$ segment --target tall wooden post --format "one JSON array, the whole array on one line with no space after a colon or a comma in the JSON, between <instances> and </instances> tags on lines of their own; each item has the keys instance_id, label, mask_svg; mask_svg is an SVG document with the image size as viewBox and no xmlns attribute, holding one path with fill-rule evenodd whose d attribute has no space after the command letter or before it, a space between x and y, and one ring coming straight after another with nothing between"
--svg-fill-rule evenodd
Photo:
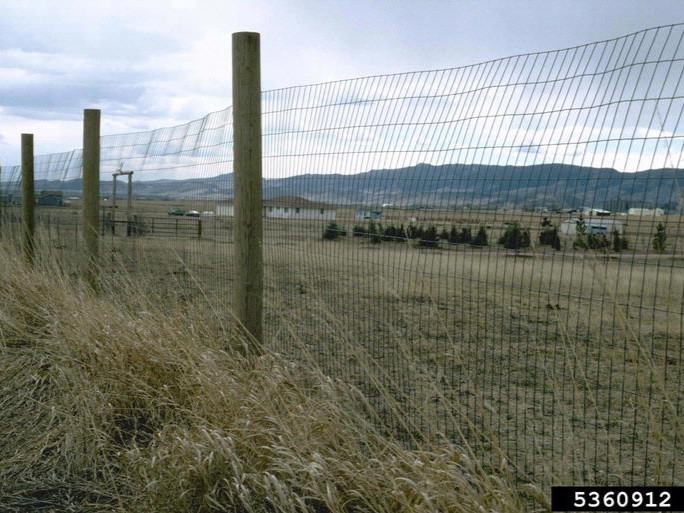
<instances>
[{"instance_id":1,"label":"tall wooden post","mask_svg":"<svg viewBox=\"0 0 684 513\"><path fill-rule=\"evenodd\" d=\"M6 199L3 193L2 186L2 166L0 162L0 238L2 238L4 229L4 225L5 221L4 216L4 210L3 210Z\"/></svg>"},{"instance_id":2,"label":"tall wooden post","mask_svg":"<svg viewBox=\"0 0 684 513\"><path fill-rule=\"evenodd\" d=\"M127 236L132 236L132 177L133 171L127 172L121 174L126 174L128 179L127 198Z\"/></svg>"},{"instance_id":3,"label":"tall wooden post","mask_svg":"<svg viewBox=\"0 0 684 513\"><path fill-rule=\"evenodd\" d=\"M32 266L35 259L35 241L34 237L35 227L35 216L34 167L34 151L33 134L21 134L22 183L22 249L25 260Z\"/></svg>"},{"instance_id":4,"label":"tall wooden post","mask_svg":"<svg viewBox=\"0 0 684 513\"><path fill-rule=\"evenodd\" d=\"M87 261L84 276L86 282L94 289L98 289L99 259L99 241L98 218L99 199L100 157L100 110L94 109L84 109L83 139L83 236Z\"/></svg>"},{"instance_id":5,"label":"tall wooden post","mask_svg":"<svg viewBox=\"0 0 684 513\"><path fill-rule=\"evenodd\" d=\"M116 206L117 190L117 178L118 174L114 173L112 176L112 197L110 203L111 212L112 230L112 235L116 234L116 212L117 204Z\"/></svg>"},{"instance_id":6,"label":"tall wooden post","mask_svg":"<svg viewBox=\"0 0 684 513\"><path fill-rule=\"evenodd\" d=\"M232 57L233 129L234 133L233 154L234 159L235 241L236 262L234 310L237 318L250 337L252 343L250 349L258 353L261 349L262 337L263 282L262 225L262 158L261 133L260 41L259 33L239 32L232 35Z\"/></svg>"}]
</instances>

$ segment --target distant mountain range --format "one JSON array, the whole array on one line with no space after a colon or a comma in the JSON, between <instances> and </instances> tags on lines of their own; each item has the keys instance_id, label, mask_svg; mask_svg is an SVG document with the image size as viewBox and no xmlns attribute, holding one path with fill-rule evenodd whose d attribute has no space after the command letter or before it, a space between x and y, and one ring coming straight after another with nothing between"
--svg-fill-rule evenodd
<instances>
[{"instance_id":1,"label":"distant mountain range","mask_svg":"<svg viewBox=\"0 0 684 513\"><path fill-rule=\"evenodd\" d=\"M263 192L266 199L281 196L298 196L309 200L343 206L379 206L387 203L399 207L423 207L535 208L575 208L586 206L618 210L636 206L665 208L670 211L679 210L683 205L684 169L655 169L633 173L623 173L615 170L560 164L546 164L530 166L497 166L450 164L438 166L420 164L397 169L383 169L348 175L336 174L307 174L285 178L264 180ZM225 174L213 177L172 180L139 181L134 178L133 195L137 198L185 200L197 199L224 200L233 198L233 174ZM66 196L81 196L82 180L77 179L65 181L36 180L36 190L62 190ZM112 181L102 181L101 192L105 197L111 194ZM126 193L126 182L120 179L117 196L123 198Z\"/></svg>"}]
</instances>

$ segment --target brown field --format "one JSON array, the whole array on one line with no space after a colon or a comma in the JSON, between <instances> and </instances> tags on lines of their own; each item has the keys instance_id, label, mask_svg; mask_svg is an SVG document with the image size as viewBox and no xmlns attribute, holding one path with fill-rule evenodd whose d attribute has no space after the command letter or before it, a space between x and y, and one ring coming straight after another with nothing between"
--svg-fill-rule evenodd
<instances>
[{"instance_id":1,"label":"brown field","mask_svg":"<svg viewBox=\"0 0 684 513\"><path fill-rule=\"evenodd\" d=\"M414 217L422 224L489 226L489 248L455 245L426 250L411 243L384 242L376 246L361 238L322 241L323 222L265 221L266 343L272 350L318 365L326 374L357 386L368 398L381 425L408 446L446 436L460 444L471 444L487 467L502 469L539 484L684 484L684 464L680 458L684 438L682 366L684 296L684 260L681 217L626 219L629 252L605 254L572 249L572 240L565 239L562 252L536 247L516 254L493 243L509 221L530 227L533 243L542 214L515 212L473 212L391 211L382 224L405 222ZM232 276L232 219L203 217L201 235L195 219L181 218L164 228L172 202L136 202L134 214L145 217L148 229L155 218L156 233L125 238L125 227L102 237L102 261L122 262L130 273L121 280L147 279L167 294L189 302L205 297L229 318ZM37 209L41 254L60 259L64 267L77 272L80 218L75 208ZM657 221L667 225L668 251L659 256L648 249ZM338 211L338 223L349 231L355 223L353 210ZM2 224L2 238L17 240L17 224ZM181 203L177 206L212 211L211 204ZM568 216L543 214L556 223Z\"/></svg>"}]
</instances>

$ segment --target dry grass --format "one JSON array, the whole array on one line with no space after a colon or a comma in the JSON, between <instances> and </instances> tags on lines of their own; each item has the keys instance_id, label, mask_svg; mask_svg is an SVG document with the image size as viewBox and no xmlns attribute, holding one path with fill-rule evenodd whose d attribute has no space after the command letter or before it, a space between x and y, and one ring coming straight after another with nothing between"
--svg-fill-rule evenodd
<instances>
[{"instance_id":1,"label":"dry grass","mask_svg":"<svg viewBox=\"0 0 684 513\"><path fill-rule=\"evenodd\" d=\"M517 490L503 477L486 472L468 450L443 442L408 450L375 429L368 401L362 393L313 369L294 365L271 353L259 358L243 356L242 342L209 303L198 300L190 304L180 298L163 294L155 284L122 272L103 274L103 290L97 297L51 263L36 271L27 270L13 253L0 252L0 377L0 461L0 511L134 511L138 512L283 511L350 512L383 511L530 511L530 496L544 501L535 489Z\"/></svg>"},{"instance_id":2,"label":"dry grass","mask_svg":"<svg viewBox=\"0 0 684 513\"><path fill-rule=\"evenodd\" d=\"M487 464L498 468L506 460L538 483L656 484L682 480L684 468L678 461L678 445L684 433L679 410L682 396L682 296L684 274L675 266L644 265L629 258L615 260L584 254L552 254L521 258L496 250L429 251L388 244L377 247L319 242L287 250L270 247L276 285L272 295L285 303L278 309L312 327L308 333L327 333L316 338L315 354L326 372L361 386L370 381L368 367L376 366L377 380L390 389L415 426L408 440L436 431L457 433L473 426L478 433L466 432L466 439L485 438L477 447ZM325 321L326 311L339 312L343 319ZM296 296L296 283L304 284L305 295ZM381 411L388 401L378 398L374 403Z\"/></svg>"},{"instance_id":3,"label":"dry grass","mask_svg":"<svg viewBox=\"0 0 684 513\"><path fill-rule=\"evenodd\" d=\"M453 443L469 444L489 473L504 468L536 484L672 484L684 480L684 467L679 456L684 433L681 411L684 398L682 324L684 276L678 235L670 239L672 251L664 255L643 254L642 248L606 258L587 252L530 250L523 259L496 247L477 249L461 246L425 251L408 244L383 243L378 247L357 239L322 242L320 223L269 220L265 227L267 345L292 360L360 389L370 406L366 415L388 436L396 437L405 447L439 448L445 434ZM183 311L200 300L225 312L231 301L232 272L231 220L212 220L219 240L213 240L214 228L206 228L207 239L103 237L103 261L122 281L133 280L159 297L154 302ZM49 260L58 254L61 268L78 269L77 236L65 229L49 238L42 222L40 255ZM491 213L489 221L501 224L508 218ZM649 224L629 228L648 235Z\"/></svg>"}]
</instances>

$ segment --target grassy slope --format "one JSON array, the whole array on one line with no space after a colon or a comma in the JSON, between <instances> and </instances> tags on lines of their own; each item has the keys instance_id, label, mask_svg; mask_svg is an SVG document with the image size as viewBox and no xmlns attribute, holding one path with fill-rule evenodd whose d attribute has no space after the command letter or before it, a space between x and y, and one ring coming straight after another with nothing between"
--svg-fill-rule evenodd
<instances>
[{"instance_id":1,"label":"grassy slope","mask_svg":"<svg viewBox=\"0 0 684 513\"><path fill-rule=\"evenodd\" d=\"M412 452L381 436L367 420L365 400L359 392L314 371L295 366L270 353L256 359L242 357L240 339L205 305L186 306L155 293L153 288L104 276L103 292L97 298L53 268L29 272L14 255L0 252L0 445L0 510L5 511L223 511L528 511L516 489L504 479L485 474L474 459L448 445Z\"/></svg>"}]
</instances>

